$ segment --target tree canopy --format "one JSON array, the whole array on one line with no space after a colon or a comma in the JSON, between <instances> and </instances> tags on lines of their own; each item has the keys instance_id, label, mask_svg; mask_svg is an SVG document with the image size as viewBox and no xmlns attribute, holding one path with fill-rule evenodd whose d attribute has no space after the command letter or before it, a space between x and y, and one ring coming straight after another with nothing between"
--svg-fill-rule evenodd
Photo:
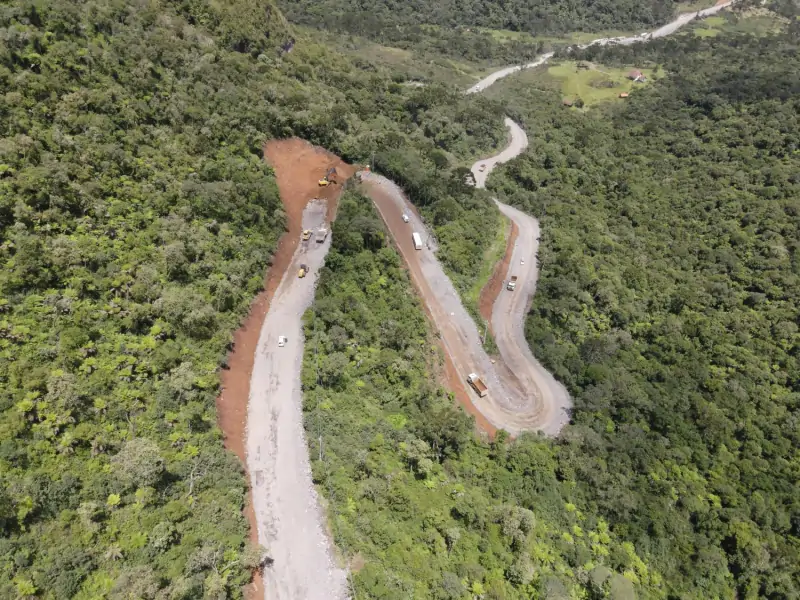
<instances>
[{"instance_id":1,"label":"tree canopy","mask_svg":"<svg viewBox=\"0 0 800 600\"><path fill-rule=\"evenodd\" d=\"M673 597L792 598L798 596L800 515L796 449L798 445L797 330L800 144L798 47L795 36L722 36L706 39L687 35L638 46L588 49L576 58L607 64L660 64L669 75L620 103L582 115L561 106L554 96L509 81L501 92L527 125L531 148L490 180L493 191L542 219L541 280L525 330L535 353L569 387L575 398L574 418L557 447L559 470L576 481L576 492L622 538L633 542L651 566L661 572Z\"/></svg>"}]
</instances>

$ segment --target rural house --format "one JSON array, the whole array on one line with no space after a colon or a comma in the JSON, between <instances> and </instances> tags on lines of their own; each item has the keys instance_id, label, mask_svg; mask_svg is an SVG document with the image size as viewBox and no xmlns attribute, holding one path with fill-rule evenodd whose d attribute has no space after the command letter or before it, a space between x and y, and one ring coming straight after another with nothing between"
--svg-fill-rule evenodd
<instances>
[{"instance_id":1,"label":"rural house","mask_svg":"<svg viewBox=\"0 0 800 600\"><path fill-rule=\"evenodd\" d=\"M636 82L642 82L646 81L646 78L640 70L634 69L628 73L628 78Z\"/></svg>"}]
</instances>

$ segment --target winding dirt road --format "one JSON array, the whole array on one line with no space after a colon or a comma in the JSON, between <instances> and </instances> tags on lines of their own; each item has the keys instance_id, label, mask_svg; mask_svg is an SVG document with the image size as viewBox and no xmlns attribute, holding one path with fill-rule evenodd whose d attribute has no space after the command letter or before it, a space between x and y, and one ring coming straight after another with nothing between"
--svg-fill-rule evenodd
<instances>
[{"instance_id":1,"label":"winding dirt road","mask_svg":"<svg viewBox=\"0 0 800 600\"><path fill-rule=\"evenodd\" d=\"M464 307L460 297L435 255L436 248L426 228L400 187L384 177L371 173L362 173L363 187L378 209L406 263L412 278L439 331L446 350L460 378L464 381L469 373L478 372L489 388L488 396L479 398L472 392L473 405L494 427L504 429L515 436L525 431L540 430L549 435L555 435L569 419L569 398L565 389L544 371L533 358L522 333L524 308L517 305L508 310L517 321L507 323L508 341L505 347L509 357L508 362L495 365L483 348L481 336L474 321ZM424 242L422 250L415 250L412 238L412 232L420 233ZM410 219L406 224L401 217L405 213ZM550 378L543 379L542 371ZM512 331L516 327L518 335Z\"/></svg>"},{"instance_id":2,"label":"winding dirt road","mask_svg":"<svg viewBox=\"0 0 800 600\"><path fill-rule=\"evenodd\" d=\"M342 600L347 598L346 572L335 565L332 545L325 533L325 522L312 481L308 452L303 426L301 376L303 349L302 315L313 300L317 275L330 246L330 236L321 244L311 241L301 243L275 294L261 330L251 382L248 410L247 455L259 541L266 548L274 563L263 574L265 600ZM313 229L325 223L327 204L323 201L311 201L303 213L303 228ZM301 279L296 276L301 262L310 268L309 275ZM288 337L284 347L278 347L278 336Z\"/></svg>"},{"instance_id":3,"label":"winding dirt road","mask_svg":"<svg viewBox=\"0 0 800 600\"><path fill-rule=\"evenodd\" d=\"M302 394L300 380L303 352L301 315L313 300L317 273L330 246L330 236L324 244L301 243L273 298L261 330L251 377L247 432L247 457L259 542L266 546L274 564L264 571L265 600L345 600L348 596L345 570L338 567L312 481L302 421ZM416 251L411 240L411 231L427 232L398 185L371 173L365 176L365 185L408 264L411 275L436 324L458 374L465 379L469 372L479 372L491 390L487 397L473 400L474 407L492 424L514 435L534 429L555 436L569 419L570 400L565 389L535 359L524 337L524 320L536 288L539 224L534 218L495 200L500 210L518 225L519 233L506 277L519 276L516 292L502 291L492 310L492 327L502 359L496 364L485 354L477 328L435 256L434 243ZM478 187L482 187L494 167L519 155L527 146L527 136L520 126L506 118L511 135L510 145L497 155L477 162L472 168ZM625 38L595 40L593 44L619 43L626 44L668 35L695 18L713 14L734 3L730 0L703 11L679 16L675 21L649 34ZM545 54L532 63L497 70L467 91L474 94L514 72L546 63L553 54ZM313 228L325 221L326 204L311 202L303 216L303 227ZM312 267L310 276L298 280L296 273L301 261ZM278 335L288 337L285 347L277 347ZM404 212L411 217L408 225L401 220Z\"/></svg>"}]
</instances>

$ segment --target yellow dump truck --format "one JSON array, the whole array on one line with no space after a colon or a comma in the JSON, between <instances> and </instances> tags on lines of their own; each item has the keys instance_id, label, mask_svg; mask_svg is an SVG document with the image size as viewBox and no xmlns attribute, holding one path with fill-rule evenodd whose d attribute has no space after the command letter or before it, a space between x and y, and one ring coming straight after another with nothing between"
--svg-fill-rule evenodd
<instances>
[{"instance_id":1,"label":"yellow dump truck","mask_svg":"<svg viewBox=\"0 0 800 600\"><path fill-rule=\"evenodd\" d=\"M475 373L470 373L467 379L469 383L478 395L480 397L485 397L488 392L488 388L480 377Z\"/></svg>"}]
</instances>

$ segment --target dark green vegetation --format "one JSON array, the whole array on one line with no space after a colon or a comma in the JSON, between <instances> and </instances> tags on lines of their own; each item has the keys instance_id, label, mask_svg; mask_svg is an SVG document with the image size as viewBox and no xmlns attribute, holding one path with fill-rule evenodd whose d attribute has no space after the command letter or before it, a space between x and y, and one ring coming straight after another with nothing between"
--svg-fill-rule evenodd
<instances>
[{"instance_id":1,"label":"dark green vegetation","mask_svg":"<svg viewBox=\"0 0 800 600\"><path fill-rule=\"evenodd\" d=\"M476 0L431 2L424 0L409 2L394 0L281 0L280 4L292 22L369 38L387 45L461 57L468 60L511 60L519 62L532 58L542 49L539 43L515 39L502 43L489 34L480 32L476 27L549 35L580 31L627 30L650 29L671 19L676 11L677 3L670 0L633 0L592 2L585 0L569 3L553 0Z\"/></svg>"},{"instance_id":2,"label":"dark green vegetation","mask_svg":"<svg viewBox=\"0 0 800 600\"><path fill-rule=\"evenodd\" d=\"M622 543L610 534L607 523L571 502L575 482L558 471L556 450L550 443L528 435L509 445L501 435L493 445L476 441L470 420L434 382L438 363L431 333L397 253L386 246L386 233L369 200L351 192L342 201L333 230L333 247L321 272L315 303L306 315L306 353L303 376L306 420L314 477L333 506L330 512L335 539L353 566L358 597L384 600L490 598L567 600L569 590L589 598L633 599L634 580L642 591L655 593L661 584L659 575L649 570L629 543ZM323 436L324 459L319 461L318 436Z\"/></svg>"},{"instance_id":3,"label":"dark green vegetation","mask_svg":"<svg viewBox=\"0 0 800 600\"><path fill-rule=\"evenodd\" d=\"M543 218L542 277L526 331L536 354L571 389L575 403L574 419L556 450L561 476L577 481L575 498L609 521L613 533L633 543L651 567L661 573L672 598L797 598L800 593L800 496L798 468L800 390L798 386L800 267L800 56L796 37L723 36L701 39L689 34L643 46L591 50L576 58L612 65L659 63L670 76L587 118L562 108L553 93L513 88L513 109L527 124L532 148L490 180L493 188L509 201Z\"/></svg>"},{"instance_id":4,"label":"dark green vegetation","mask_svg":"<svg viewBox=\"0 0 800 600\"><path fill-rule=\"evenodd\" d=\"M235 328L260 283L284 220L272 174L260 158L265 137L298 135L363 162L372 150L413 144L421 165L446 177L455 151L496 145L504 135L486 100L461 98L451 113L444 111L453 94L422 106L416 91L395 84L385 69L360 67L302 39L288 55L278 50L292 35L279 13L266 2L124 2L120 0L51 1L31 0L0 6L0 83L0 351L0 597L82 598L237 597L254 557L245 547L246 525L241 515L245 482L236 460L223 451L213 409L221 364Z\"/></svg>"}]
</instances>

